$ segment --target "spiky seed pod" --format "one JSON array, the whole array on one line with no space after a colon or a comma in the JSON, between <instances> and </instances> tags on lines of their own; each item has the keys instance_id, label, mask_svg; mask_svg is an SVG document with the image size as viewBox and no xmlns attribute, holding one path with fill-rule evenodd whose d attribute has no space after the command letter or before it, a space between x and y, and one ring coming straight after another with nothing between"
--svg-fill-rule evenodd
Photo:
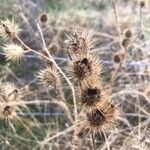
<instances>
[{"instance_id":1,"label":"spiky seed pod","mask_svg":"<svg viewBox=\"0 0 150 150\"><path fill-rule=\"evenodd\" d=\"M132 31L130 29L126 29L124 32L125 37L127 38L131 38L132 36Z\"/></svg>"},{"instance_id":2,"label":"spiky seed pod","mask_svg":"<svg viewBox=\"0 0 150 150\"><path fill-rule=\"evenodd\" d=\"M101 105L101 107L92 110L87 113L87 118L86 125L87 123L87 128L92 130L94 131L107 132L113 128L115 127L117 119L118 119L118 114L119 116L118 110L113 104L109 103L105 103L104 105Z\"/></svg>"},{"instance_id":3,"label":"spiky seed pod","mask_svg":"<svg viewBox=\"0 0 150 150\"><path fill-rule=\"evenodd\" d=\"M100 76L99 75L101 72L101 64L100 64L98 59L95 56L91 55L86 56L88 57L83 56L79 57L74 60L70 62L69 63L70 73L71 77L75 79L76 80L80 81L89 76L93 74L96 76Z\"/></svg>"},{"instance_id":4,"label":"spiky seed pod","mask_svg":"<svg viewBox=\"0 0 150 150\"><path fill-rule=\"evenodd\" d=\"M13 84L9 83L0 83L0 119L12 119L17 115L16 112L16 111L20 109L19 108L17 104L13 104L12 106L12 103L19 102L21 101L24 95L24 93L23 89L20 89Z\"/></svg>"},{"instance_id":5,"label":"spiky seed pod","mask_svg":"<svg viewBox=\"0 0 150 150\"><path fill-rule=\"evenodd\" d=\"M44 23L42 24L47 23L48 19L49 18L47 13L44 13L40 14L38 18L41 24L42 23Z\"/></svg>"},{"instance_id":6,"label":"spiky seed pod","mask_svg":"<svg viewBox=\"0 0 150 150\"><path fill-rule=\"evenodd\" d=\"M24 49L20 46L16 44L9 44L8 46L8 44L3 47L4 54L7 60L18 61L22 58L23 58L25 53Z\"/></svg>"},{"instance_id":7,"label":"spiky seed pod","mask_svg":"<svg viewBox=\"0 0 150 150\"><path fill-rule=\"evenodd\" d=\"M120 53L120 52L116 54L113 56L113 61L117 64L121 63L124 59L125 55L124 53Z\"/></svg>"},{"instance_id":8,"label":"spiky seed pod","mask_svg":"<svg viewBox=\"0 0 150 150\"><path fill-rule=\"evenodd\" d=\"M130 41L130 39L128 38L126 38L122 40L122 46L125 48L129 45Z\"/></svg>"},{"instance_id":9,"label":"spiky seed pod","mask_svg":"<svg viewBox=\"0 0 150 150\"><path fill-rule=\"evenodd\" d=\"M13 39L19 34L21 30L15 22L14 20L10 20L12 21L5 19L7 20L1 20L0 25L0 35L5 39L9 39L7 38Z\"/></svg>"},{"instance_id":10,"label":"spiky seed pod","mask_svg":"<svg viewBox=\"0 0 150 150\"><path fill-rule=\"evenodd\" d=\"M88 110L87 111L96 107L98 107L98 105L105 103L109 98L108 93L108 89L107 91L105 86L103 86L103 85L96 76L93 75L93 76L88 77L82 81L80 86L79 91L80 102L83 107L84 110Z\"/></svg>"},{"instance_id":11,"label":"spiky seed pod","mask_svg":"<svg viewBox=\"0 0 150 150\"><path fill-rule=\"evenodd\" d=\"M93 46L92 35L93 34L88 33L85 31L81 33L75 33L73 36L69 37L69 38L66 42L68 50L72 52L73 54L78 56L82 55L86 56L89 52L92 46Z\"/></svg>"},{"instance_id":12,"label":"spiky seed pod","mask_svg":"<svg viewBox=\"0 0 150 150\"><path fill-rule=\"evenodd\" d=\"M40 82L43 86L50 87L52 87L57 88L60 82L59 77L57 70L50 67L46 67L48 68L43 69L39 72L37 77L39 78Z\"/></svg>"}]
</instances>

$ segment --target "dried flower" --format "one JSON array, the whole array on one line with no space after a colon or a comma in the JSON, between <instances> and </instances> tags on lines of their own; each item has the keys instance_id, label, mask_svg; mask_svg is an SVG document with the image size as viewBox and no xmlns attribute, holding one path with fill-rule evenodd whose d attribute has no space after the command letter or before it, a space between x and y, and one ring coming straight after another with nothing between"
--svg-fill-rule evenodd
<instances>
[{"instance_id":1,"label":"dried flower","mask_svg":"<svg viewBox=\"0 0 150 150\"><path fill-rule=\"evenodd\" d=\"M80 34L76 32L73 36L69 37L69 40L66 41L68 50L72 52L73 54L78 56L82 55L86 56L89 52L92 46L93 46L92 36L93 35L89 33L89 34L85 31L81 33Z\"/></svg>"},{"instance_id":2,"label":"dried flower","mask_svg":"<svg viewBox=\"0 0 150 150\"><path fill-rule=\"evenodd\" d=\"M51 87L57 88L59 84L59 82L60 82L58 77L59 77L58 73L56 69L53 69L49 67L48 67L44 69L43 69L39 72L37 77L39 78L41 84L47 87L53 86Z\"/></svg>"},{"instance_id":3,"label":"dried flower","mask_svg":"<svg viewBox=\"0 0 150 150\"><path fill-rule=\"evenodd\" d=\"M80 101L82 105L83 105L85 110L93 109L94 108L99 106L97 105L99 105L106 102L109 98L108 95L108 91L105 86L104 87L101 81L99 81L99 79L95 76L91 76L87 78L81 82L81 84L79 92Z\"/></svg>"},{"instance_id":4,"label":"dried flower","mask_svg":"<svg viewBox=\"0 0 150 150\"><path fill-rule=\"evenodd\" d=\"M10 20L1 20L0 25L0 34L4 39L11 38L9 39L13 39L17 36L15 35L18 35L21 30L20 29L17 24L16 24L14 20L8 21Z\"/></svg>"},{"instance_id":5,"label":"dried flower","mask_svg":"<svg viewBox=\"0 0 150 150\"><path fill-rule=\"evenodd\" d=\"M91 55L89 55L86 57L82 56L77 58L69 63L69 66L71 75L74 79L81 80L82 80L88 76L93 75L91 74L95 74L96 77L96 75L98 76L101 72L101 66L98 59L95 57Z\"/></svg>"},{"instance_id":6,"label":"dried flower","mask_svg":"<svg viewBox=\"0 0 150 150\"><path fill-rule=\"evenodd\" d=\"M92 110L87 113L87 118L86 125L87 123L87 128L95 131L105 132L108 131L114 127L115 127L116 123L116 121L118 118L119 113L118 112L117 108L112 104L108 103L103 104L105 105L101 105L101 107Z\"/></svg>"},{"instance_id":7,"label":"dried flower","mask_svg":"<svg viewBox=\"0 0 150 150\"><path fill-rule=\"evenodd\" d=\"M4 46L6 47L3 47L4 53L5 56L7 60L19 61L20 59L24 57L25 52L23 48L20 46L16 44L10 44L8 45L8 44Z\"/></svg>"}]
</instances>

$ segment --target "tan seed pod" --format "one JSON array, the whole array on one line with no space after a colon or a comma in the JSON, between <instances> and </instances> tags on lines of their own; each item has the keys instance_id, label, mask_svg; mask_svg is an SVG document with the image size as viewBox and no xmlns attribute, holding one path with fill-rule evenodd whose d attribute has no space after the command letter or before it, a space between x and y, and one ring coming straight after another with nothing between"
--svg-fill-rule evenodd
<instances>
[{"instance_id":1,"label":"tan seed pod","mask_svg":"<svg viewBox=\"0 0 150 150\"><path fill-rule=\"evenodd\" d=\"M92 110L87 113L87 119L86 124L88 129L95 131L103 132L107 132L116 126L116 122L118 118L119 114L118 110L113 104L109 103L105 103L104 105L101 105L101 107Z\"/></svg>"},{"instance_id":2,"label":"tan seed pod","mask_svg":"<svg viewBox=\"0 0 150 150\"><path fill-rule=\"evenodd\" d=\"M108 92L109 93L105 86L103 86L103 84L97 77L97 76L92 75L94 76L91 76L83 80L80 85L79 92L80 102L83 107L83 109L88 111L99 106L99 105L104 103L109 100L109 96Z\"/></svg>"},{"instance_id":3,"label":"tan seed pod","mask_svg":"<svg viewBox=\"0 0 150 150\"><path fill-rule=\"evenodd\" d=\"M70 61L69 64L70 74L73 79L76 80L80 81L93 74L96 76L100 76L99 75L101 72L101 67L102 69L101 65L102 66L99 61L96 57L92 55L88 55L87 57L83 56L79 57L74 60Z\"/></svg>"},{"instance_id":4,"label":"tan seed pod","mask_svg":"<svg viewBox=\"0 0 150 150\"><path fill-rule=\"evenodd\" d=\"M68 50L72 52L74 55L78 56L82 55L87 56L85 55L89 54L89 52L92 46L93 46L92 35L91 33L88 33L85 31L81 33L74 33L74 35L70 37L69 38L66 42Z\"/></svg>"},{"instance_id":5,"label":"tan seed pod","mask_svg":"<svg viewBox=\"0 0 150 150\"><path fill-rule=\"evenodd\" d=\"M25 53L24 49L20 46L16 44L8 44L3 47L4 54L7 60L18 61L23 58Z\"/></svg>"},{"instance_id":6,"label":"tan seed pod","mask_svg":"<svg viewBox=\"0 0 150 150\"><path fill-rule=\"evenodd\" d=\"M39 72L37 76L40 81L40 85L41 84L47 87L52 87L57 88L60 82L59 77L57 70L50 67L46 67L48 68L43 69L40 71Z\"/></svg>"},{"instance_id":7,"label":"tan seed pod","mask_svg":"<svg viewBox=\"0 0 150 150\"><path fill-rule=\"evenodd\" d=\"M5 39L9 39L7 38L13 39L19 34L21 30L17 24L16 24L14 20L10 20L12 21L5 19L7 20L1 20L0 25L0 35Z\"/></svg>"}]
</instances>

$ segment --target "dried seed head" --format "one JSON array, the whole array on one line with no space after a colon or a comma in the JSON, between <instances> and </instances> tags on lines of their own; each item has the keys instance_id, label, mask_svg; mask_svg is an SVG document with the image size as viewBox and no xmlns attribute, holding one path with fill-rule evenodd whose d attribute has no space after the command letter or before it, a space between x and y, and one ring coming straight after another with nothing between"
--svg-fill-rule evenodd
<instances>
[{"instance_id":1,"label":"dried seed head","mask_svg":"<svg viewBox=\"0 0 150 150\"><path fill-rule=\"evenodd\" d=\"M127 38L131 38L132 36L132 31L130 29L126 29L124 33L125 37Z\"/></svg>"},{"instance_id":2,"label":"dried seed head","mask_svg":"<svg viewBox=\"0 0 150 150\"><path fill-rule=\"evenodd\" d=\"M91 77L88 77L84 80L81 82L81 86L79 90L79 93L80 101L85 110L87 110L92 109L98 106L98 105L103 103L107 101L109 97L108 97L107 93L108 94L106 89L103 85L99 80L98 78L94 76L89 76Z\"/></svg>"},{"instance_id":3,"label":"dried seed head","mask_svg":"<svg viewBox=\"0 0 150 150\"><path fill-rule=\"evenodd\" d=\"M126 38L122 40L122 46L125 48L129 45L130 39Z\"/></svg>"},{"instance_id":4,"label":"dried seed head","mask_svg":"<svg viewBox=\"0 0 150 150\"><path fill-rule=\"evenodd\" d=\"M145 5L145 0L139 0L139 4L142 9Z\"/></svg>"},{"instance_id":5,"label":"dried seed head","mask_svg":"<svg viewBox=\"0 0 150 150\"><path fill-rule=\"evenodd\" d=\"M44 13L40 14L38 18L39 18L40 23L44 23L42 24L47 23L48 19L49 18L47 13Z\"/></svg>"},{"instance_id":6,"label":"dried seed head","mask_svg":"<svg viewBox=\"0 0 150 150\"><path fill-rule=\"evenodd\" d=\"M94 109L88 112L87 115L87 124L89 129L98 131L103 132L104 132L108 131L114 127L115 127L117 118L118 118L118 114L119 114L117 109L114 105L107 103L104 104L106 105L102 105L99 109Z\"/></svg>"},{"instance_id":7,"label":"dried seed head","mask_svg":"<svg viewBox=\"0 0 150 150\"><path fill-rule=\"evenodd\" d=\"M39 72L37 77L39 78L41 84L47 87L51 87L51 86L55 88L57 88L59 84L60 80L59 82L59 77L58 73L56 69L53 69L49 67L45 68L47 69L43 69Z\"/></svg>"},{"instance_id":8,"label":"dried seed head","mask_svg":"<svg viewBox=\"0 0 150 150\"><path fill-rule=\"evenodd\" d=\"M89 76L93 74L96 76L98 76L101 72L101 64L100 64L98 59L95 57L91 55L90 56L84 57L85 56L81 57L77 58L77 59L70 62L69 61L69 66L71 75L74 79L79 80L79 81L84 79Z\"/></svg>"},{"instance_id":9,"label":"dried seed head","mask_svg":"<svg viewBox=\"0 0 150 150\"><path fill-rule=\"evenodd\" d=\"M86 56L89 52L92 46L93 46L92 36L89 32L89 35L86 31L84 32L80 33L82 34L76 33L71 37L69 37L69 38L66 43L67 43L67 46L68 50L72 52L73 54L78 56L79 54L79 56L82 55Z\"/></svg>"},{"instance_id":10,"label":"dried seed head","mask_svg":"<svg viewBox=\"0 0 150 150\"><path fill-rule=\"evenodd\" d=\"M18 61L22 58L23 58L25 53L24 49L20 46L15 44L8 44L10 45L5 45L5 47L3 47L4 53L5 56L7 60Z\"/></svg>"},{"instance_id":11,"label":"dried seed head","mask_svg":"<svg viewBox=\"0 0 150 150\"><path fill-rule=\"evenodd\" d=\"M9 83L0 83L0 118L3 119L12 119L17 115L16 112L16 111L20 109L19 108L15 102L20 102L22 99L24 95L22 94L24 94L24 90L22 89L20 89L13 84Z\"/></svg>"},{"instance_id":12,"label":"dried seed head","mask_svg":"<svg viewBox=\"0 0 150 150\"><path fill-rule=\"evenodd\" d=\"M1 19L0 26L0 35L5 39L9 38L12 39L16 37L16 35L18 35L21 30L20 29L17 24L16 24L14 20L11 21L7 20L2 21Z\"/></svg>"},{"instance_id":13,"label":"dried seed head","mask_svg":"<svg viewBox=\"0 0 150 150\"><path fill-rule=\"evenodd\" d=\"M123 53L118 53L114 55L113 58L114 62L118 64L120 63L124 60L125 54Z\"/></svg>"}]
</instances>

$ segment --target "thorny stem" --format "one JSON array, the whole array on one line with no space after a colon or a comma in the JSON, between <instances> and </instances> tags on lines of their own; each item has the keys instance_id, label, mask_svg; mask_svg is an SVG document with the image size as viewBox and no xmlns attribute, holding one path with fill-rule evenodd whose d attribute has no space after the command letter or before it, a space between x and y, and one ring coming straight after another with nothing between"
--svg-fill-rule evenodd
<instances>
[{"instance_id":1,"label":"thorny stem","mask_svg":"<svg viewBox=\"0 0 150 150\"><path fill-rule=\"evenodd\" d=\"M96 145L94 135L93 131L91 131L91 136L92 142L93 150L96 150Z\"/></svg>"},{"instance_id":2,"label":"thorny stem","mask_svg":"<svg viewBox=\"0 0 150 150\"><path fill-rule=\"evenodd\" d=\"M58 70L63 77L65 78L71 89L72 93L74 106L74 110L75 124L74 140L74 145L76 140L77 125L77 107L75 93L74 86L73 85L61 69L57 64L49 52L46 45L43 35L42 31L38 23L37 22L37 27L40 33L43 44L44 49L45 51L48 55L50 59L53 64Z\"/></svg>"}]
</instances>

